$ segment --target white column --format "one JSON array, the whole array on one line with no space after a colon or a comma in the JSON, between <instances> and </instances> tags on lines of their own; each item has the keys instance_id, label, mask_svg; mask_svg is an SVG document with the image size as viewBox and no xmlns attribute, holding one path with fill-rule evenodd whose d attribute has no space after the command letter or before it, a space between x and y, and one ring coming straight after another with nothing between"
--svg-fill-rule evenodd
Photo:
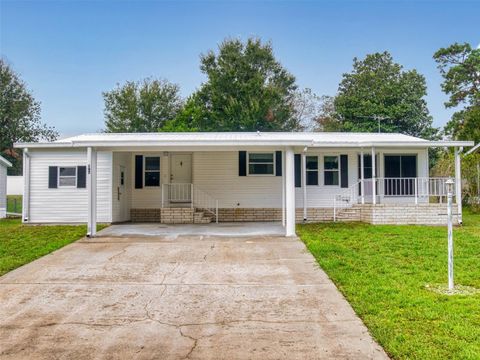
<instances>
[{"instance_id":1,"label":"white column","mask_svg":"<svg viewBox=\"0 0 480 360\"><path fill-rule=\"evenodd\" d=\"M97 215L96 217L97 181L96 182L97 174L97 154L95 149L88 147L87 150L87 179L88 201L88 211L87 232L87 236L93 237L96 235Z\"/></svg>"},{"instance_id":2,"label":"white column","mask_svg":"<svg viewBox=\"0 0 480 360\"><path fill-rule=\"evenodd\" d=\"M302 174L301 179L302 183L303 201L303 220L306 221L307 219L307 197L306 178L306 174L307 176L306 169L306 154L307 153L303 152L301 157L302 161Z\"/></svg>"},{"instance_id":3,"label":"white column","mask_svg":"<svg viewBox=\"0 0 480 360\"><path fill-rule=\"evenodd\" d=\"M376 164L375 149L373 146L371 150L372 164L372 201L375 206L376 203Z\"/></svg>"},{"instance_id":4,"label":"white column","mask_svg":"<svg viewBox=\"0 0 480 360\"><path fill-rule=\"evenodd\" d=\"M361 150L360 160L360 164L361 182L361 200L362 204L365 204L365 192L364 173L364 156L363 147Z\"/></svg>"},{"instance_id":5,"label":"white column","mask_svg":"<svg viewBox=\"0 0 480 360\"><path fill-rule=\"evenodd\" d=\"M27 223L29 220L29 210L30 188L30 155L27 147L23 151L23 174L24 188L22 202L22 222Z\"/></svg>"},{"instance_id":6,"label":"white column","mask_svg":"<svg viewBox=\"0 0 480 360\"><path fill-rule=\"evenodd\" d=\"M461 160L460 155L463 150L463 148L455 148L455 181L456 201L457 203L458 221L460 225L462 222L462 193L461 170Z\"/></svg>"},{"instance_id":7,"label":"white column","mask_svg":"<svg viewBox=\"0 0 480 360\"><path fill-rule=\"evenodd\" d=\"M282 191L282 225L284 228L286 224L285 211L285 171L286 173L285 166L285 151L282 150L282 185L281 183Z\"/></svg>"},{"instance_id":8,"label":"white column","mask_svg":"<svg viewBox=\"0 0 480 360\"><path fill-rule=\"evenodd\" d=\"M295 236L295 192L294 169L294 155L293 148L287 146L285 153L285 195L286 217L285 236Z\"/></svg>"}]
</instances>

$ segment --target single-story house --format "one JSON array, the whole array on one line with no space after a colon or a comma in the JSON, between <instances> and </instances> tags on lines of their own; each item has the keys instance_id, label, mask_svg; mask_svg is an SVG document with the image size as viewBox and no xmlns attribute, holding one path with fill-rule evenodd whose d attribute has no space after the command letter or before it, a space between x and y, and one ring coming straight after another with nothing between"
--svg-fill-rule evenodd
<instances>
[{"instance_id":1,"label":"single-story house","mask_svg":"<svg viewBox=\"0 0 480 360\"><path fill-rule=\"evenodd\" d=\"M375 223L408 223L433 224L446 222L446 178L429 178L429 147L455 147L455 199L461 199L460 154L464 147L474 146L470 141L432 141L394 133L234 132L204 133L109 133L86 134L52 142L15 144L24 150L24 181L23 222L28 223L66 223L87 222L89 236L95 235L95 223L135 222L194 223L252 221L282 221L287 236L295 235L295 221L357 220ZM461 201L456 201L458 221L461 222Z\"/></svg>"},{"instance_id":2,"label":"single-story house","mask_svg":"<svg viewBox=\"0 0 480 360\"><path fill-rule=\"evenodd\" d=\"M7 207L7 200L6 196L7 192L7 168L12 166L12 164L7 160L1 156L0 157L0 218L4 218L6 217Z\"/></svg>"}]
</instances>

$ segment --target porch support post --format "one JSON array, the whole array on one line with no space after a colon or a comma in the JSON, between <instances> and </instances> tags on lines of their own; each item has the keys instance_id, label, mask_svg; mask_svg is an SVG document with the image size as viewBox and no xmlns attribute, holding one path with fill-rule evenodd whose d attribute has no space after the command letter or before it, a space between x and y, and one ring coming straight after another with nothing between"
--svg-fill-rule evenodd
<instances>
[{"instance_id":1,"label":"porch support post","mask_svg":"<svg viewBox=\"0 0 480 360\"><path fill-rule=\"evenodd\" d=\"M286 217L285 236L295 236L295 194L294 171L294 152L292 147L287 147L285 153L285 195Z\"/></svg>"},{"instance_id":2,"label":"porch support post","mask_svg":"<svg viewBox=\"0 0 480 360\"><path fill-rule=\"evenodd\" d=\"M22 207L22 222L27 223L29 220L29 210L30 188L30 155L27 147L23 151L23 164L24 188L22 202L23 202Z\"/></svg>"},{"instance_id":3,"label":"porch support post","mask_svg":"<svg viewBox=\"0 0 480 360\"><path fill-rule=\"evenodd\" d=\"M301 157L302 161L302 175L301 179L302 181L303 201L303 220L306 221L307 219L307 197L306 178L306 174L307 176L306 169L306 150L304 150Z\"/></svg>"},{"instance_id":4,"label":"porch support post","mask_svg":"<svg viewBox=\"0 0 480 360\"><path fill-rule=\"evenodd\" d=\"M461 169L461 160L460 155L464 148L460 148L456 147L455 150L455 186L456 196L455 194L458 210L457 208L458 216L458 223L462 225L462 192Z\"/></svg>"},{"instance_id":5,"label":"porch support post","mask_svg":"<svg viewBox=\"0 0 480 360\"><path fill-rule=\"evenodd\" d=\"M361 182L361 203L364 204L365 204L365 196L364 177L364 153L363 148L361 148L360 163Z\"/></svg>"},{"instance_id":6,"label":"porch support post","mask_svg":"<svg viewBox=\"0 0 480 360\"><path fill-rule=\"evenodd\" d=\"M91 147L87 147L87 179L88 201L88 209L87 232L87 237L94 237L96 234L96 227L97 223L96 214L97 184L97 155L96 150Z\"/></svg>"},{"instance_id":7,"label":"porch support post","mask_svg":"<svg viewBox=\"0 0 480 360\"><path fill-rule=\"evenodd\" d=\"M376 164L375 149L373 146L371 150L372 164L372 202L375 206L376 202Z\"/></svg>"},{"instance_id":8,"label":"porch support post","mask_svg":"<svg viewBox=\"0 0 480 360\"><path fill-rule=\"evenodd\" d=\"M285 152L286 151L282 150L282 171L283 169L282 176L282 185L281 183L282 191L282 226L285 227L286 225L285 203L285 177L286 170L285 169Z\"/></svg>"}]
</instances>

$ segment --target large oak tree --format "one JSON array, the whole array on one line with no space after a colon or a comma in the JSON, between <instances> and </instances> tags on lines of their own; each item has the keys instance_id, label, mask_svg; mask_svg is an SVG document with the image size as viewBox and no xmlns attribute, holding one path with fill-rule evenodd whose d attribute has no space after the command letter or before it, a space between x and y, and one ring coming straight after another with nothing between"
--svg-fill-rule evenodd
<instances>
[{"instance_id":1,"label":"large oak tree","mask_svg":"<svg viewBox=\"0 0 480 360\"><path fill-rule=\"evenodd\" d=\"M295 101L298 95L294 76L287 71L275 57L270 43L263 43L258 39L250 38L245 42L235 39L226 40L221 43L217 52L209 51L201 56L201 71L206 75L206 80L194 94L189 98L183 111L176 119L167 126L167 130L228 131L286 131L297 130L302 127L299 113L295 107Z\"/></svg>"}]
</instances>

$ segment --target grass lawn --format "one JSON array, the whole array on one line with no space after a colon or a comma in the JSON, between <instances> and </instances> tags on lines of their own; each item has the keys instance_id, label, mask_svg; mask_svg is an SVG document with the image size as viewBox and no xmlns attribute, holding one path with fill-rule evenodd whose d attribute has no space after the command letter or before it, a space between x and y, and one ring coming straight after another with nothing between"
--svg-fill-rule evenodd
<instances>
[{"instance_id":1,"label":"grass lawn","mask_svg":"<svg viewBox=\"0 0 480 360\"><path fill-rule=\"evenodd\" d=\"M20 219L2 219L0 222L0 276L22 265L30 262L85 236L86 232L86 225L72 226L74 225L41 226L22 225ZM99 229L105 227L104 225L99 225Z\"/></svg>"},{"instance_id":2,"label":"grass lawn","mask_svg":"<svg viewBox=\"0 0 480 360\"><path fill-rule=\"evenodd\" d=\"M367 326L374 337L384 348L390 356L396 359L480 359L480 293L473 295L445 295L437 294L426 289L427 284L447 284L447 227L407 226L376 226L358 223L331 223L327 224L308 224L298 226L298 233L310 251L347 299ZM454 267L456 284L472 286L480 289L480 215L465 213L463 227L454 229Z\"/></svg>"}]
</instances>

